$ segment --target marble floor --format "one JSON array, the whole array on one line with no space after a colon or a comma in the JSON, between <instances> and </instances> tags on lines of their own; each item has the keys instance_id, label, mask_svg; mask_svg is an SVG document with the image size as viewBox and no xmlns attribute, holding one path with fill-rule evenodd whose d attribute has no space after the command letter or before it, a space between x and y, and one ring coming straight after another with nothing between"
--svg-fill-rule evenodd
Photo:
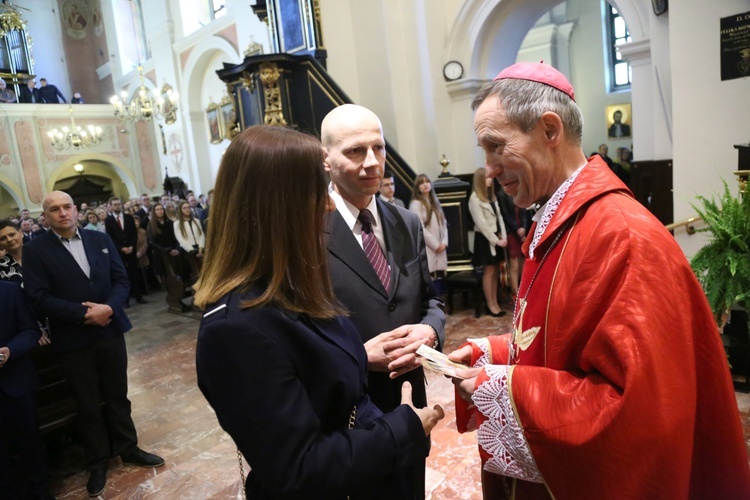
<instances>
[{"instance_id":1,"label":"marble floor","mask_svg":"<svg viewBox=\"0 0 750 500\"><path fill-rule=\"evenodd\" d=\"M167 461L164 467L153 469L124 466L118 458L111 460L106 489L100 498L113 499L171 499L242 498L235 448L229 436L221 430L212 411L197 388L193 354L200 316L172 314L166 311L163 292L150 295L148 304L133 306L128 312L135 328L128 334L130 395L133 419L139 432L139 445L144 449L161 455ZM432 452L427 464L426 498L437 500L464 499L469 500L480 499L479 462L474 433L460 435L456 432L452 385L445 377L428 373L428 397L431 404L441 404L447 415L434 430ZM71 439L50 442L51 492L60 499L88 498L85 487L87 479L81 450ZM509 330L510 314L502 318L487 316L475 318L472 309L462 309L448 317L446 351L452 351L468 337L477 337ZM750 395L737 392L737 398L746 432L746 443L750 443L749 432Z\"/></svg>"}]
</instances>

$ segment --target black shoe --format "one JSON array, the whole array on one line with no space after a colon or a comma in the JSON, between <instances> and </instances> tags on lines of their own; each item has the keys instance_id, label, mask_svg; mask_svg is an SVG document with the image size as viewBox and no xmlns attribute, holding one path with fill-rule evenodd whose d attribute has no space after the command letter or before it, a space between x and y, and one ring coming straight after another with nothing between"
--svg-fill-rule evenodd
<instances>
[{"instance_id":1,"label":"black shoe","mask_svg":"<svg viewBox=\"0 0 750 500\"><path fill-rule=\"evenodd\" d=\"M506 315L507 314L506 311L501 310L497 313L494 313L488 310L488 314L491 316L496 317L502 317Z\"/></svg>"},{"instance_id":2,"label":"black shoe","mask_svg":"<svg viewBox=\"0 0 750 500\"><path fill-rule=\"evenodd\" d=\"M144 298L142 296L141 298L137 298L136 301L139 304L145 304L149 302Z\"/></svg>"},{"instance_id":3,"label":"black shoe","mask_svg":"<svg viewBox=\"0 0 750 500\"><path fill-rule=\"evenodd\" d=\"M163 466L165 462L161 457L144 451L136 447L131 451L120 454L123 463L138 465L137 466L154 468Z\"/></svg>"},{"instance_id":4,"label":"black shoe","mask_svg":"<svg viewBox=\"0 0 750 500\"><path fill-rule=\"evenodd\" d=\"M108 466L104 465L91 470L89 478L86 486L89 497L97 497L104 491L106 483L106 475L108 470Z\"/></svg>"}]
</instances>

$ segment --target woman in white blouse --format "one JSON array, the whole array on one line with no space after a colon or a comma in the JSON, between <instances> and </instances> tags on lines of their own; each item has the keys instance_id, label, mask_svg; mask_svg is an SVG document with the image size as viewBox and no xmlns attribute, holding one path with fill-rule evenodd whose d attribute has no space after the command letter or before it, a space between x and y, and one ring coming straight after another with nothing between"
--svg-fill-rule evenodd
<instances>
[{"instance_id":1,"label":"woman in white blouse","mask_svg":"<svg viewBox=\"0 0 750 500\"><path fill-rule=\"evenodd\" d=\"M442 277L447 269L447 254L448 238L447 223L441 206L434 192L431 188L431 181L425 174L421 174L416 177L413 189L412 198L408 209L417 214L422 223L428 261L429 272L433 275L433 279Z\"/></svg>"},{"instance_id":2,"label":"woman in white blouse","mask_svg":"<svg viewBox=\"0 0 750 500\"><path fill-rule=\"evenodd\" d=\"M473 179L473 191L469 200L469 208L475 227L474 249L472 262L474 266L483 268L483 288L488 310L492 316L501 316L505 315L498 303L498 288L500 263L505 260L505 248L507 244L507 237L506 230L494 191L492 187L492 179L486 177L486 168L480 168L475 171Z\"/></svg>"},{"instance_id":3,"label":"woman in white blouse","mask_svg":"<svg viewBox=\"0 0 750 500\"><path fill-rule=\"evenodd\" d=\"M177 220L174 221L174 230L175 236L180 246L187 254L193 276L192 278L196 277L200 270L203 253L205 246L205 236L201 228L200 222L193 217L189 203L183 200L179 202L177 212Z\"/></svg>"}]
</instances>

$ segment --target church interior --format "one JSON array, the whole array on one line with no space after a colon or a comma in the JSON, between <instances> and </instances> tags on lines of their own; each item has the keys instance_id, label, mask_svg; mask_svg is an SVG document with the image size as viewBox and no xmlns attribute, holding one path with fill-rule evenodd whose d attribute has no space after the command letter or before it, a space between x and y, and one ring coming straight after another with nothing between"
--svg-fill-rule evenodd
<instances>
[{"instance_id":1,"label":"church interior","mask_svg":"<svg viewBox=\"0 0 750 500\"><path fill-rule=\"evenodd\" d=\"M671 232L689 260L710 240L694 208L698 197L713 198L727 186L735 193L745 189L750 168L750 41L732 34L750 27L749 0L684 1L628 0L434 0L352 2L337 0L16 0L0 5L0 19L12 19L16 24L0 23L0 74L18 97L31 77L60 89L56 103L0 103L0 218L15 218L26 208L37 219L47 192L62 190L93 207L116 195L123 200L212 190L225 149L240 131L255 124L288 125L319 135L321 118L332 108L348 102L364 105L380 116L388 149L387 167L396 175L396 195L408 203L415 176L423 172L433 179L451 228L448 277L471 274L471 228L466 207L473 172L485 162L474 133L471 103L476 91L508 65L521 61L550 63L571 80L584 120L582 146L587 156L607 147L611 156L626 161L630 190ZM196 387L195 344L200 312L173 310L166 291L154 286L146 303L127 312L135 328L128 335L130 397L141 443L165 457L166 467L151 470L113 464L105 498L242 498L236 449ZM448 414L432 434L432 452L427 463L427 495L433 499L481 499L480 462L473 433L456 434L453 387L443 376L428 374L428 401L441 404ZM449 283L447 320L445 351L453 350L468 338L511 331L511 318L482 315L481 288L451 288ZM84 498L86 479L81 451L63 425L45 434L51 465L51 492L58 498ZM747 327L728 343L746 444L750 449L749 342ZM502 308L511 311L510 293L503 292ZM740 328L742 320L730 318L731 328Z\"/></svg>"}]
</instances>

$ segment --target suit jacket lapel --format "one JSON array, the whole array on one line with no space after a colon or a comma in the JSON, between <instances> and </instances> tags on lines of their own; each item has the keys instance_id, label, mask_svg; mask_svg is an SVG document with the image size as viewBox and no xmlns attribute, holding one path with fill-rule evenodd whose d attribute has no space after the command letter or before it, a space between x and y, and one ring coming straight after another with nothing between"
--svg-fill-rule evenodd
<instances>
[{"instance_id":1,"label":"suit jacket lapel","mask_svg":"<svg viewBox=\"0 0 750 500\"><path fill-rule=\"evenodd\" d=\"M329 236L327 244L329 252L349 267L369 286L379 293L387 298L384 288L362 248L359 244L337 209L328 214L329 228Z\"/></svg>"},{"instance_id":2,"label":"suit jacket lapel","mask_svg":"<svg viewBox=\"0 0 750 500\"><path fill-rule=\"evenodd\" d=\"M53 231L49 230L42 236L54 241L50 242L55 245L64 260L68 260L70 266L82 275L84 278L89 279L85 274L83 270L70 252L63 244L58 237ZM88 250L87 252L87 258L88 256ZM85 249L85 242L84 247Z\"/></svg>"}]
</instances>

